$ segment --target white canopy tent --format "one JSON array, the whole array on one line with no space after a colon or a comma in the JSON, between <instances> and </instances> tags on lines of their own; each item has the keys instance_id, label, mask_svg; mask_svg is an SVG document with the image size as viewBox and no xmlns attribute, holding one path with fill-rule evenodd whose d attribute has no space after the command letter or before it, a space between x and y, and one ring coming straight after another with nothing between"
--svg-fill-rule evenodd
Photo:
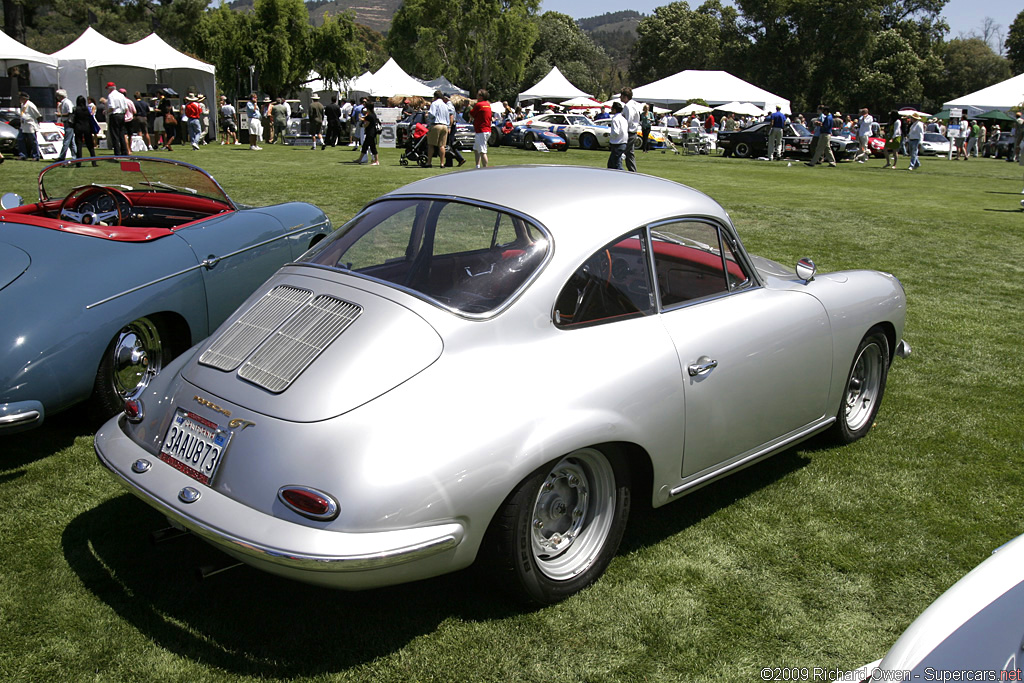
<instances>
[{"instance_id":1,"label":"white canopy tent","mask_svg":"<svg viewBox=\"0 0 1024 683\"><path fill-rule=\"evenodd\" d=\"M732 102L714 107L713 109L747 116L763 116L766 112L761 108L748 102L742 102L734 101Z\"/></svg>"},{"instance_id":2,"label":"white canopy tent","mask_svg":"<svg viewBox=\"0 0 1024 683\"><path fill-rule=\"evenodd\" d=\"M942 108L959 108L976 107L983 111L989 111L995 109L1007 110L1018 107L1024 103L1024 73L991 86L944 103Z\"/></svg>"},{"instance_id":3,"label":"white canopy tent","mask_svg":"<svg viewBox=\"0 0 1024 683\"><path fill-rule=\"evenodd\" d=\"M0 65L3 69L5 76L8 69L16 65L26 63L40 64L54 68L58 65L56 58L34 50L22 44L13 38L0 31Z\"/></svg>"},{"instance_id":4,"label":"white canopy tent","mask_svg":"<svg viewBox=\"0 0 1024 683\"><path fill-rule=\"evenodd\" d=\"M415 96L432 97L434 90L428 86L408 75L397 63L392 57L376 72L372 74L368 72L350 82L348 86L348 92L363 92L376 97Z\"/></svg>"},{"instance_id":5,"label":"white canopy tent","mask_svg":"<svg viewBox=\"0 0 1024 683\"><path fill-rule=\"evenodd\" d=\"M573 108L602 108L602 103L590 97L575 97L562 102L559 106Z\"/></svg>"},{"instance_id":6,"label":"white canopy tent","mask_svg":"<svg viewBox=\"0 0 1024 683\"><path fill-rule=\"evenodd\" d=\"M674 112L674 115L680 116L680 115L703 114L713 111L712 107L707 107L699 104L693 103Z\"/></svg>"},{"instance_id":7,"label":"white canopy tent","mask_svg":"<svg viewBox=\"0 0 1024 683\"><path fill-rule=\"evenodd\" d=\"M531 88L519 94L516 103L528 100L564 100L577 97L583 97L592 98L591 94L583 92L569 82L556 66L539 82Z\"/></svg>"},{"instance_id":8,"label":"white canopy tent","mask_svg":"<svg viewBox=\"0 0 1024 683\"><path fill-rule=\"evenodd\" d=\"M790 101L760 88L724 71L686 70L668 77L634 89L633 94L634 98L648 103L666 105L676 105L696 99L702 99L714 108L718 105L736 102L751 103L764 110L773 110L776 105L780 106L783 113L790 114Z\"/></svg>"},{"instance_id":9,"label":"white canopy tent","mask_svg":"<svg viewBox=\"0 0 1024 683\"><path fill-rule=\"evenodd\" d=\"M79 94L90 94L97 98L106 93L105 83L112 81L129 92L146 91L146 85L153 83L165 84L184 96L188 91L206 95L210 107L215 108L215 67L176 50L155 34L127 45L115 42L89 27L73 43L50 55L58 60L59 68L58 84L73 97ZM217 119L211 116L211 127Z\"/></svg>"}]
</instances>

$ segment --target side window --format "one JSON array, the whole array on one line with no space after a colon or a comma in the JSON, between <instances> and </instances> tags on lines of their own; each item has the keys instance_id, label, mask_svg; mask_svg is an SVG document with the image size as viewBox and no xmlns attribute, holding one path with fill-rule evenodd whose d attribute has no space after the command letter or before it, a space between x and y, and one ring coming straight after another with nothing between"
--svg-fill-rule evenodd
<instances>
[{"instance_id":1,"label":"side window","mask_svg":"<svg viewBox=\"0 0 1024 683\"><path fill-rule=\"evenodd\" d=\"M745 287L750 283L750 279L736 258L734 250L722 236L718 226L702 221L680 221L658 226L651 231L657 285L663 307L670 307L684 302L725 293Z\"/></svg>"},{"instance_id":2,"label":"side window","mask_svg":"<svg viewBox=\"0 0 1024 683\"><path fill-rule=\"evenodd\" d=\"M434 256L491 249L497 231L501 232L503 217L506 229L502 232L507 235L511 221L509 217L486 208L453 202L449 202L444 206L437 218L433 248Z\"/></svg>"},{"instance_id":3,"label":"side window","mask_svg":"<svg viewBox=\"0 0 1024 683\"><path fill-rule=\"evenodd\" d=\"M638 230L608 244L588 258L573 274L560 292L556 301L554 314L556 327L567 328L613 321L650 314L654 308L650 285L649 259L642 231Z\"/></svg>"}]
</instances>

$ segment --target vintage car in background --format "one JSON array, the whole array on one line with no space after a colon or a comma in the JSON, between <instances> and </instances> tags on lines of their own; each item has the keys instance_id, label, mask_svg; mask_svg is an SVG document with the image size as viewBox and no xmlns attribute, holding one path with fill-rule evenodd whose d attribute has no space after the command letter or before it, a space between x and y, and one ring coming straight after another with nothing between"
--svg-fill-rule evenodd
<instances>
[{"instance_id":1,"label":"vintage car in background","mask_svg":"<svg viewBox=\"0 0 1024 683\"><path fill-rule=\"evenodd\" d=\"M856 670L860 674L840 679L852 681L953 681L1021 681L1024 662L1024 536L1019 536L1000 547L938 598L909 626L883 658Z\"/></svg>"},{"instance_id":2,"label":"vintage car in background","mask_svg":"<svg viewBox=\"0 0 1024 683\"><path fill-rule=\"evenodd\" d=\"M533 143L543 143L549 149L557 151L567 151L568 145L565 139L554 133L544 130L535 130L531 128L506 124L506 126L500 129L496 127L492 128L491 140L497 139L497 143L488 142L496 146L508 146L531 150L536 149Z\"/></svg>"},{"instance_id":3,"label":"vintage car in background","mask_svg":"<svg viewBox=\"0 0 1024 683\"><path fill-rule=\"evenodd\" d=\"M768 157L768 136L771 124L767 122L761 122L737 131L722 131L718 132L717 147L723 151L723 155L744 158ZM795 122L787 122L783 134L783 157L810 158L814 151L813 133L802 124ZM851 158L859 152L859 144L854 140L836 135L830 135L830 145L837 161Z\"/></svg>"},{"instance_id":4,"label":"vintage car in background","mask_svg":"<svg viewBox=\"0 0 1024 683\"><path fill-rule=\"evenodd\" d=\"M108 415L122 408L125 400L140 394L165 363L213 331L245 298L284 263L295 259L332 230L328 218L316 207L300 202L260 208L236 206L212 177L197 167L172 160L106 156L79 162L70 160L45 167L38 177L39 201L23 204L16 195L4 195L0 212L0 349L0 434L41 424L45 417L91 397L95 410Z\"/></svg>"},{"instance_id":5,"label":"vintage car in background","mask_svg":"<svg viewBox=\"0 0 1024 683\"><path fill-rule=\"evenodd\" d=\"M395 190L373 201L340 230L265 283L207 340L175 361L95 437L97 456L129 490L172 520L247 564L293 579L339 588L360 589L416 580L467 567L483 554L499 574L495 582L536 603L552 603L583 589L604 571L619 545L634 497L658 506L825 430L841 444L866 436L877 417L892 360L911 351L903 339L906 299L901 282L887 273L863 270L818 274L806 258L793 269L746 253L724 208L702 193L662 179L617 170L554 166L495 167L435 176ZM524 185L559 191L522 192Z\"/></svg>"},{"instance_id":6,"label":"vintage car in background","mask_svg":"<svg viewBox=\"0 0 1024 683\"><path fill-rule=\"evenodd\" d=\"M568 145L584 149L607 149L609 145L610 131L609 127L597 123L582 115L577 114L545 113L535 115L514 123L515 126L522 126L538 131L548 131L558 135L567 141Z\"/></svg>"},{"instance_id":7,"label":"vintage car in background","mask_svg":"<svg viewBox=\"0 0 1024 683\"><path fill-rule=\"evenodd\" d=\"M870 155L875 158L881 158L885 156L885 148L886 140L873 132L868 138L868 145ZM851 140L858 145L859 152L859 142L855 134L851 131L842 131L834 133L833 137L838 137L847 140ZM877 130L877 124L873 124L872 128Z\"/></svg>"},{"instance_id":8,"label":"vintage car in background","mask_svg":"<svg viewBox=\"0 0 1024 683\"><path fill-rule=\"evenodd\" d=\"M943 156L950 154L951 143L947 138L940 134L936 133L925 133L919 147L919 155L928 156Z\"/></svg>"},{"instance_id":9,"label":"vintage car in background","mask_svg":"<svg viewBox=\"0 0 1024 683\"><path fill-rule=\"evenodd\" d=\"M993 136L988 139L983 146L981 154L985 157L1004 158L1008 157L1012 148L1014 140L1014 136L1012 132L1000 132L997 136Z\"/></svg>"},{"instance_id":10,"label":"vintage car in background","mask_svg":"<svg viewBox=\"0 0 1024 683\"><path fill-rule=\"evenodd\" d=\"M16 154L16 142L19 131L14 127L8 123L4 122L0 122L0 153L6 154Z\"/></svg>"}]
</instances>

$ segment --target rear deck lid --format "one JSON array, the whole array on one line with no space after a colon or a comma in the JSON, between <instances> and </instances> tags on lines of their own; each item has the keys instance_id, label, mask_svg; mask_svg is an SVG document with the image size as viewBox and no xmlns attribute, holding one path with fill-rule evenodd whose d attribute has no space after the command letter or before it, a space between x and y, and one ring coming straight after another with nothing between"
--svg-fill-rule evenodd
<instances>
[{"instance_id":1,"label":"rear deck lid","mask_svg":"<svg viewBox=\"0 0 1024 683\"><path fill-rule=\"evenodd\" d=\"M257 413L295 422L314 422L341 415L393 389L430 365L440 356L443 346L438 333L419 315L393 300L339 282L347 276L331 273L328 279L282 271L266 284L237 311L201 347L182 373L187 380L211 395Z\"/></svg>"}]
</instances>

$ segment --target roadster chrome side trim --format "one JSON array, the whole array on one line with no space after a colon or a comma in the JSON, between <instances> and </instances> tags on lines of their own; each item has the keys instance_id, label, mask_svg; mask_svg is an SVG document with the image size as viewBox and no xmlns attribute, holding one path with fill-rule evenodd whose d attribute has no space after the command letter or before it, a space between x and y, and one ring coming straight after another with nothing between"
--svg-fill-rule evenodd
<instances>
[{"instance_id":1,"label":"roadster chrome side trim","mask_svg":"<svg viewBox=\"0 0 1024 683\"><path fill-rule=\"evenodd\" d=\"M246 252L293 236L293 230L275 237L243 248L223 255L204 260L196 265L134 287L93 303L89 304L84 308L88 310L112 301L150 286L199 269L213 269L219 262ZM308 226L310 230L329 223L329 221L322 222Z\"/></svg>"},{"instance_id":2,"label":"roadster chrome side trim","mask_svg":"<svg viewBox=\"0 0 1024 683\"><path fill-rule=\"evenodd\" d=\"M694 475L694 478L679 485L669 491L669 498L677 496L688 490L711 481L727 473L752 463L757 460L781 451L798 442L826 428L837 420L833 416L826 419L821 420L778 443L767 447L710 472Z\"/></svg>"}]
</instances>

